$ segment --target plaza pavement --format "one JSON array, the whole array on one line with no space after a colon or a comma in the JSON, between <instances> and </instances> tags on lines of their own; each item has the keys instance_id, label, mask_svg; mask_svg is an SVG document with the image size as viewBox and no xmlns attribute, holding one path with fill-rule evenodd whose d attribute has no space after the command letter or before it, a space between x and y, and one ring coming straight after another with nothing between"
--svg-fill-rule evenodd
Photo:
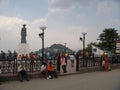
<instances>
[{"instance_id":1,"label":"plaza pavement","mask_svg":"<svg viewBox=\"0 0 120 90\"><path fill-rule=\"evenodd\" d=\"M108 72L94 72L81 74L73 75L69 75L62 77L57 78L59 79L49 79L49 80L41 78L31 79L29 82L25 81L21 82L17 81L12 81L6 82L1 85L0 86L0 90L120 90L120 69L115 69L117 70L113 70Z\"/></svg>"},{"instance_id":2,"label":"plaza pavement","mask_svg":"<svg viewBox=\"0 0 120 90\"><path fill-rule=\"evenodd\" d=\"M16 80L14 81L9 81L5 82L1 85L0 86L0 90L120 90L120 69L113 70L109 72L105 72L101 71L102 72L86 73L82 74L76 73L76 65L75 67L76 62L75 61L73 69L71 66L71 63L68 59L67 71L69 71L65 74L64 75L61 67L61 72L59 77L57 78L59 79L51 79L47 80L43 78L30 78L32 79L28 82L26 81L20 82ZM61 77L62 76L64 77Z\"/></svg>"}]
</instances>

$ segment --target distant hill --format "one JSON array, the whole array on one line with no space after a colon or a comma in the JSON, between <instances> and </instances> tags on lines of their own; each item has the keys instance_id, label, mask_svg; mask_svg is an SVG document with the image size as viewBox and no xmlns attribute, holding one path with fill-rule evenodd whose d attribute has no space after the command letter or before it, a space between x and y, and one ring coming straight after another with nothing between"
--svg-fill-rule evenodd
<instances>
[{"instance_id":1,"label":"distant hill","mask_svg":"<svg viewBox=\"0 0 120 90\"><path fill-rule=\"evenodd\" d=\"M61 53L65 52L65 51L69 53L74 53L74 51L69 48L64 46L65 45L59 44L54 44L49 47L45 48L44 49L45 54L46 53L50 52L48 53L53 54ZM37 52L42 53L42 49L41 49Z\"/></svg>"}]
</instances>

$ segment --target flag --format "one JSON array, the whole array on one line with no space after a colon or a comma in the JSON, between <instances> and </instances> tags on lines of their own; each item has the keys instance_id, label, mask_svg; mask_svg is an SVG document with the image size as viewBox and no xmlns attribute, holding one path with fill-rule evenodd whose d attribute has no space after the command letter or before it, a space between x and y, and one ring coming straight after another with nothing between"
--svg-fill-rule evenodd
<instances>
[{"instance_id":1,"label":"flag","mask_svg":"<svg viewBox=\"0 0 120 90\"><path fill-rule=\"evenodd\" d=\"M95 56L99 56L103 55L104 51L100 49L100 48L93 45L92 46L92 52Z\"/></svg>"}]
</instances>

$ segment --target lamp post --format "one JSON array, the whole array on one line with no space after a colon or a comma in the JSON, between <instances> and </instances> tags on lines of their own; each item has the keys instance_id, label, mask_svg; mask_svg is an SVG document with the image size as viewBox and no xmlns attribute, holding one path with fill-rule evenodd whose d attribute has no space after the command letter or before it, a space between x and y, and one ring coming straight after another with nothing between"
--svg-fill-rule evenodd
<instances>
[{"instance_id":1,"label":"lamp post","mask_svg":"<svg viewBox=\"0 0 120 90\"><path fill-rule=\"evenodd\" d=\"M83 68L85 65L84 66L85 60L85 35L88 34L84 32L82 33L83 37L84 38L80 37L80 39L83 43ZM86 61L86 65L87 67L87 63Z\"/></svg>"},{"instance_id":2,"label":"lamp post","mask_svg":"<svg viewBox=\"0 0 120 90\"><path fill-rule=\"evenodd\" d=\"M41 63L43 63L44 59L44 31L47 27L46 26L43 26L39 28L42 30L42 33L39 33L39 35L42 40L42 59Z\"/></svg>"},{"instance_id":3,"label":"lamp post","mask_svg":"<svg viewBox=\"0 0 120 90\"><path fill-rule=\"evenodd\" d=\"M68 43L64 43L65 47L65 55L66 53L66 44Z\"/></svg>"}]
</instances>

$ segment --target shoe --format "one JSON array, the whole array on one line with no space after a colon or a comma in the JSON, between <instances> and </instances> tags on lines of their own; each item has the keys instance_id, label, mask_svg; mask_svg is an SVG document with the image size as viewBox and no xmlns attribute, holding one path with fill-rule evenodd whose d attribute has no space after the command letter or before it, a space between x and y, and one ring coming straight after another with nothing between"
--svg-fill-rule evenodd
<instances>
[{"instance_id":1,"label":"shoe","mask_svg":"<svg viewBox=\"0 0 120 90\"><path fill-rule=\"evenodd\" d=\"M54 79L52 77L48 79Z\"/></svg>"},{"instance_id":2,"label":"shoe","mask_svg":"<svg viewBox=\"0 0 120 90\"><path fill-rule=\"evenodd\" d=\"M46 78L49 79L49 77Z\"/></svg>"},{"instance_id":3,"label":"shoe","mask_svg":"<svg viewBox=\"0 0 120 90\"><path fill-rule=\"evenodd\" d=\"M23 82L23 80L20 80L20 82Z\"/></svg>"},{"instance_id":4,"label":"shoe","mask_svg":"<svg viewBox=\"0 0 120 90\"><path fill-rule=\"evenodd\" d=\"M27 80L25 81L29 81L31 80Z\"/></svg>"}]
</instances>

